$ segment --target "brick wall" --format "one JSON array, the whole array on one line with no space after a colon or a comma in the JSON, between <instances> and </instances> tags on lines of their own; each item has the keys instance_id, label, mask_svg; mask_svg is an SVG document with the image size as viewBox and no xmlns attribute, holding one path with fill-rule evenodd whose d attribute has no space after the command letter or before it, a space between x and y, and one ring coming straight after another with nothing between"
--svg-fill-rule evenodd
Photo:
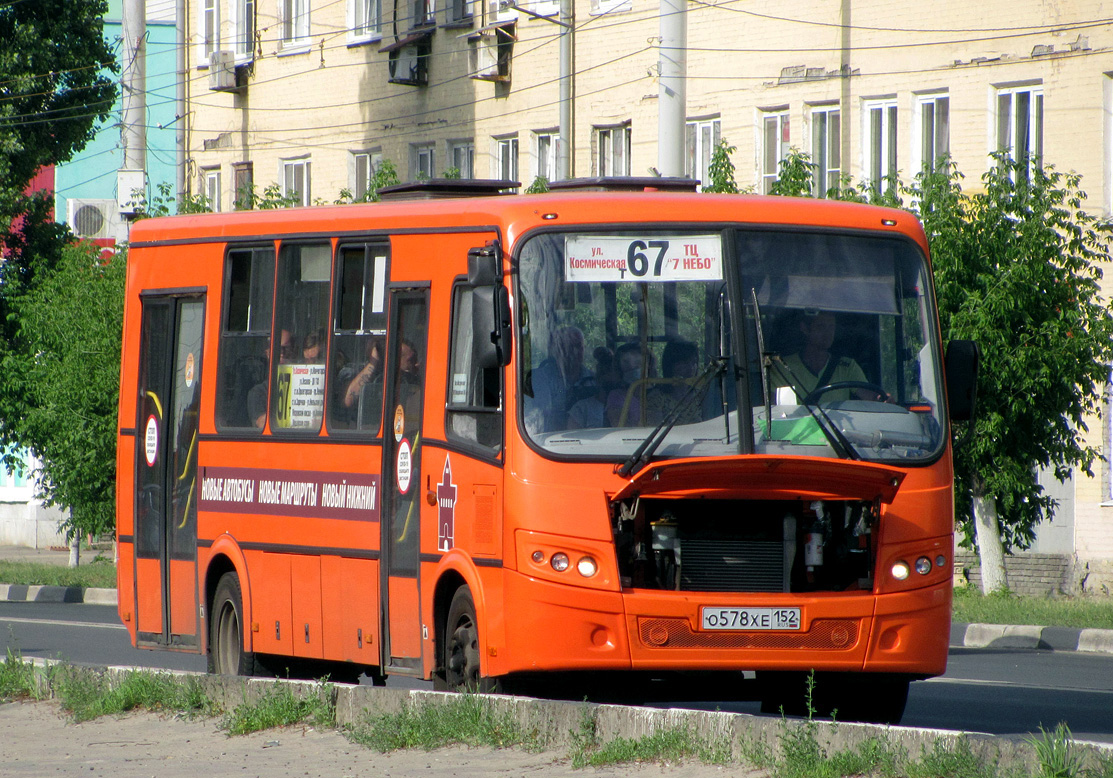
<instances>
[{"instance_id":1,"label":"brick wall","mask_svg":"<svg viewBox=\"0 0 1113 778\"><path fill-rule=\"evenodd\" d=\"M1010 589L1017 594L1045 596L1055 594L1081 595L1086 594L1110 596L1113 592L1113 560L1079 558L1075 555L1020 552L1006 557L1006 574ZM980 588L981 582L980 566L976 554L970 551L958 550L955 556L955 585L960 586L968 583Z\"/></svg>"}]
</instances>

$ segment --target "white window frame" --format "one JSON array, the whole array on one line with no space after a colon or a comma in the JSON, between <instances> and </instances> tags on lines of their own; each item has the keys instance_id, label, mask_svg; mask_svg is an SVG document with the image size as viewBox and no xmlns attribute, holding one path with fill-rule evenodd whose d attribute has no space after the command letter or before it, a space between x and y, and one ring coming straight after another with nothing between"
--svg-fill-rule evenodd
<instances>
[{"instance_id":1,"label":"white window frame","mask_svg":"<svg viewBox=\"0 0 1113 778\"><path fill-rule=\"evenodd\" d=\"M914 95L913 114L913 138L914 172L918 174L926 169L935 170L935 164L940 157L949 154L950 128L949 105L949 95L946 91Z\"/></svg>"},{"instance_id":2,"label":"white window frame","mask_svg":"<svg viewBox=\"0 0 1113 778\"><path fill-rule=\"evenodd\" d=\"M536 14L543 16L555 16L559 14L560 8L560 4L559 0L528 0L528 7Z\"/></svg>"},{"instance_id":3,"label":"white window frame","mask_svg":"<svg viewBox=\"0 0 1113 778\"><path fill-rule=\"evenodd\" d=\"M685 128L685 175L689 178L699 180L702 186L710 185L710 160L715 147L719 144L721 137L721 121L719 117L687 120Z\"/></svg>"},{"instance_id":4,"label":"white window frame","mask_svg":"<svg viewBox=\"0 0 1113 778\"><path fill-rule=\"evenodd\" d=\"M411 174L414 181L433 178L435 174L436 157L434 143L411 144Z\"/></svg>"},{"instance_id":5,"label":"white window frame","mask_svg":"<svg viewBox=\"0 0 1113 778\"><path fill-rule=\"evenodd\" d=\"M534 178L540 176L545 178L549 183L557 180L558 170L557 160L559 147L559 131L551 130L549 131L534 131L532 140L533 152L533 166Z\"/></svg>"},{"instance_id":6,"label":"white window frame","mask_svg":"<svg viewBox=\"0 0 1113 778\"><path fill-rule=\"evenodd\" d=\"M284 50L303 50L309 47L310 41L310 28L311 0L280 0L281 19L280 28L280 47Z\"/></svg>"},{"instance_id":7,"label":"white window frame","mask_svg":"<svg viewBox=\"0 0 1113 778\"><path fill-rule=\"evenodd\" d=\"M596 142L595 169L596 175L602 177L623 177L631 175L632 128L630 122L619 125L593 127Z\"/></svg>"},{"instance_id":8,"label":"white window frame","mask_svg":"<svg viewBox=\"0 0 1113 778\"><path fill-rule=\"evenodd\" d=\"M221 171L220 167L214 167L210 168L202 168L201 172L203 192L208 202L208 205L213 212L220 212L222 209L222 202Z\"/></svg>"},{"instance_id":9,"label":"white window frame","mask_svg":"<svg viewBox=\"0 0 1113 778\"><path fill-rule=\"evenodd\" d=\"M475 177L474 157L475 153L474 141L470 139L448 141L448 154L449 166L459 170L461 178L468 179Z\"/></svg>"},{"instance_id":10,"label":"white window frame","mask_svg":"<svg viewBox=\"0 0 1113 778\"><path fill-rule=\"evenodd\" d=\"M201 66L208 66L211 56L220 48L220 0L198 0L198 28L200 35L198 46L198 61Z\"/></svg>"},{"instance_id":11,"label":"white window frame","mask_svg":"<svg viewBox=\"0 0 1113 778\"><path fill-rule=\"evenodd\" d=\"M995 88L993 106L995 136L993 151L1006 151L1011 158L1018 161L1017 138L1020 131L1024 132L1027 140L1023 153L1028 156L1030 166L1043 156L1043 125L1044 105L1042 83L1038 83ZM1017 110L1023 96L1027 105L1027 117L1022 121L1021 112ZM1008 117L1001 115L1007 105Z\"/></svg>"},{"instance_id":12,"label":"white window frame","mask_svg":"<svg viewBox=\"0 0 1113 778\"><path fill-rule=\"evenodd\" d=\"M360 152L352 152L352 167L351 188L353 199L362 200L367 193L375 173L382 162L382 151L362 151Z\"/></svg>"},{"instance_id":13,"label":"white window frame","mask_svg":"<svg viewBox=\"0 0 1113 778\"><path fill-rule=\"evenodd\" d=\"M840 105L830 105L814 106L811 110L811 123L812 145L811 158L814 165L812 193L815 197L824 198L831 189L839 187L841 182L841 116Z\"/></svg>"},{"instance_id":14,"label":"white window frame","mask_svg":"<svg viewBox=\"0 0 1113 778\"><path fill-rule=\"evenodd\" d=\"M282 193L284 197L288 197L296 193L298 197L298 205L307 206L312 203L311 186L311 160L308 156L298 158L281 160L281 166L280 171L282 183ZM302 180L304 191L295 187L299 174Z\"/></svg>"},{"instance_id":15,"label":"white window frame","mask_svg":"<svg viewBox=\"0 0 1113 778\"><path fill-rule=\"evenodd\" d=\"M791 146L791 122L788 108L761 112L759 116L759 141L760 155L759 174L761 181L761 193L769 194L773 185L778 179L782 162L787 156Z\"/></svg>"},{"instance_id":16,"label":"white window frame","mask_svg":"<svg viewBox=\"0 0 1113 778\"><path fill-rule=\"evenodd\" d=\"M231 0L232 22L232 48L238 61L248 61L254 59L255 43L256 12L258 0Z\"/></svg>"},{"instance_id":17,"label":"white window frame","mask_svg":"<svg viewBox=\"0 0 1113 778\"><path fill-rule=\"evenodd\" d=\"M632 0L590 0L589 13L592 16L596 16L617 13L628 12L633 10Z\"/></svg>"},{"instance_id":18,"label":"white window frame","mask_svg":"<svg viewBox=\"0 0 1113 778\"><path fill-rule=\"evenodd\" d=\"M899 172L898 141L898 107L895 97L864 101L862 113L863 163L862 168L864 180L879 190L887 178Z\"/></svg>"},{"instance_id":19,"label":"white window frame","mask_svg":"<svg viewBox=\"0 0 1113 778\"><path fill-rule=\"evenodd\" d=\"M348 0L347 9L348 43L358 43L381 40L382 36L382 0Z\"/></svg>"},{"instance_id":20,"label":"white window frame","mask_svg":"<svg viewBox=\"0 0 1113 778\"><path fill-rule=\"evenodd\" d=\"M493 149L493 163L492 168L496 173L495 179L520 181L519 172L519 143L517 135L498 138L494 138Z\"/></svg>"}]
</instances>

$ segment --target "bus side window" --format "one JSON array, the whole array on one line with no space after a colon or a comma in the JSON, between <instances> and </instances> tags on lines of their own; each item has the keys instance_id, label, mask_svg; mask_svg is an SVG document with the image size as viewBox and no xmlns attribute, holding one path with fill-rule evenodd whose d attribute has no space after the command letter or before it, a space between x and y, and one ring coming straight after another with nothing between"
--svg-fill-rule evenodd
<instances>
[{"instance_id":1,"label":"bus side window","mask_svg":"<svg viewBox=\"0 0 1113 778\"><path fill-rule=\"evenodd\" d=\"M476 342L472 324L473 305L478 301L474 288L465 284L459 284L454 288L448 375L447 433L450 438L496 452L501 447L503 434L501 402L502 389L501 385L502 371L498 366L484 366L479 357L483 344Z\"/></svg>"},{"instance_id":2,"label":"bus side window","mask_svg":"<svg viewBox=\"0 0 1113 778\"><path fill-rule=\"evenodd\" d=\"M215 411L218 425L223 428L261 429L265 420L274 287L274 248L270 246L263 248L229 250L226 260L224 306L218 376L219 384Z\"/></svg>"},{"instance_id":3,"label":"bus side window","mask_svg":"<svg viewBox=\"0 0 1113 778\"><path fill-rule=\"evenodd\" d=\"M384 243L342 245L337 253L335 276L337 280L333 305L329 373L330 379L328 425L330 432L351 430L374 434L378 432L382 414L383 380L383 361L385 356L386 300L388 246Z\"/></svg>"}]
</instances>

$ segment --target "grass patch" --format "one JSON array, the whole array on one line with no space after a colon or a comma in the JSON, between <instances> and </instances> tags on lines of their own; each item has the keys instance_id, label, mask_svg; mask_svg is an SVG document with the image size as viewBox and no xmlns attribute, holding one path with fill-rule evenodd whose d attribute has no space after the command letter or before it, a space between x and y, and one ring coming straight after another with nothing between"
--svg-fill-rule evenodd
<instances>
[{"instance_id":1,"label":"grass patch","mask_svg":"<svg viewBox=\"0 0 1113 778\"><path fill-rule=\"evenodd\" d=\"M0 702L6 702L25 699L40 699L39 687L36 681L36 672L34 666L29 662L25 662L20 655L9 647L4 661L0 666Z\"/></svg>"},{"instance_id":2,"label":"grass patch","mask_svg":"<svg viewBox=\"0 0 1113 778\"><path fill-rule=\"evenodd\" d=\"M983 595L974 587L957 587L955 591L953 610L953 617L956 622L1074 627L1085 628L1113 629L1113 597L1024 597L1005 592Z\"/></svg>"},{"instance_id":3,"label":"grass patch","mask_svg":"<svg viewBox=\"0 0 1113 778\"><path fill-rule=\"evenodd\" d=\"M116 565L109 559L99 556L90 562L81 564L75 568L70 568L64 565L16 561L0 561L0 583L20 585L46 585L91 588L116 588Z\"/></svg>"},{"instance_id":4,"label":"grass patch","mask_svg":"<svg viewBox=\"0 0 1113 778\"><path fill-rule=\"evenodd\" d=\"M511 714L497 712L489 699L470 694L462 694L436 703L426 702L414 705L405 704L399 713L365 716L359 723L349 728L346 734L351 741L384 753L409 748L435 749L453 745L480 746L495 748L519 747L533 749L539 746L540 738L536 732L526 732Z\"/></svg>"},{"instance_id":5,"label":"grass patch","mask_svg":"<svg viewBox=\"0 0 1113 778\"><path fill-rule=\"evenodd\" d=\"M198 679L194 677L176 678L168 674L136 671L126 674L114 684L107 675L70 668L60 668L54 680L55 694L75 722L87 721L106 715L116 715L139 709L160 712L173 712L192 716L215 715L215 706L203 689Z\"/></svg>"},{"instance_id":6,"label":"grass patch","mask_svg":"<svg viewBox=\"0 0 1113 778\"><path fill-rule=\"evenodd\" d=\"M930 751L924 748L919 759L909 763L904 772L907 778L938 778L942 776L949 778L997 778L999 773L996 765L987 763L971 750L968 740L960 737L952 747L937 739Z\"/></svg>"},{"instance_id":7,"label":"grass patch","mask_svg":"<svg viewBox=\"0 0 1113 778\"><path fill-rule=\"evenodd\" d=\"M599 741L595 717L590 708L583 706L578 729L572 733L572 747L570 758L574 768L601 767L627 763L676 763L696 759L705 764L718 765L733 764L732 749L728 738L709 740L698 735L686 727L664 729L639 738L617 738L604 742Z\"/></svg>"},{"instance_id":8,"label":"grass patch","mask_svg":"<svg viewBox=\"0 0 1113 778\"><path fill-rule=\"evenodd\" d=\"M336 714L334 690L331 685L323 683L316 686L316 693L300 696L294 694L291 685L277 681L266 690L258 701L242 703L223 717L222 726L231 735L244 735L267 729L306 723L318 728L336 728Z\"/></svg>"}]
</instances>

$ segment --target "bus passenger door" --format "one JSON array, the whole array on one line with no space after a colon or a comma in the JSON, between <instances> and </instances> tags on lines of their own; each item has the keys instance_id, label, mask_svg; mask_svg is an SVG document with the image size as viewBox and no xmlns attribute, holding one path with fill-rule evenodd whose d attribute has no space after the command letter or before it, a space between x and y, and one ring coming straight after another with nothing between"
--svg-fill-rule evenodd
<instances>
[{"instance_id":1,"label":"bus passenger door","mask_svg":"<svg viewBox=\"0 0 1113 778\"><path fill-rule=\"evenodd\" d=\"M383 582L380 587L383 619L382 661L385 672L412 675L422 674L422 643L419 586L419 559L420 547L422 416L426 350L428 293L425 289L391 289L386 395L384 409L382 515L381 521Z\"/></svg>"},{"instance_id":2,"label":"bus passenger door","mask_svg":"<svg viewBox=\"0 0 1113 778\"><path fill-rule=\"evenodd\" d=\"M142 320L136 454L135 539L136 618L139 644L175 647L199 647L196 568L197 544L196 509L198 497L196 479L204 303L203 297L146 295L142 296Z\"/></svg>"}]
</instances>

